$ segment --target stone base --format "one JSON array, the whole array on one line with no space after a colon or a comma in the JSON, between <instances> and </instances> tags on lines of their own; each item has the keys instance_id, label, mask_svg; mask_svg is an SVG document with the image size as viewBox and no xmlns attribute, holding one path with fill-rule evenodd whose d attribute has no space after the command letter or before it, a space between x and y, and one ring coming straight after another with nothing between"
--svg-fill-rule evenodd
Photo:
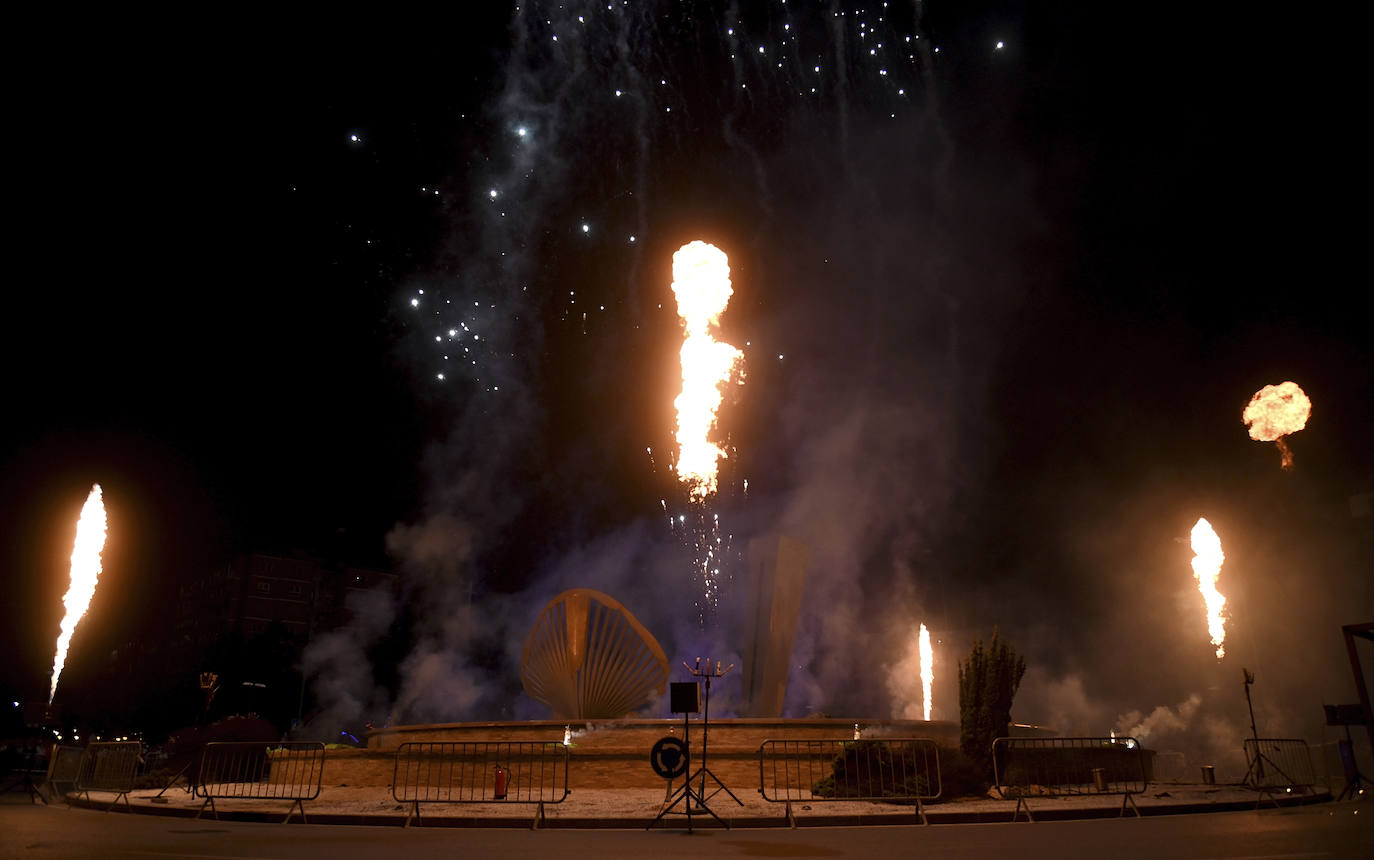
<instances>
[{"instance_id":1,"label":"stone base","mask_svg":"<svg viewBox=\"0 0 1374 860\"><path fill-rule=\"evenodd\" d=\"M563 742L566 730L571 730L569 789L666 788L664 780L655 774L649 763L650 750L660 737L684 735L682 719L595 720L574 724L552 721L441 724L388 727L367 734L367 749L329 751L323 776L327 786L390 786L393 778L395 749L408 742ZM711 721L705 762L712 774L736 794L757 792L759 784L758 748L765 740L854 739L854 720L729 718ZM929 738L944 746L958 746L959 728L956 722L895 721L859 722L862 738ZM700 763L702 734L700 721L692 718L687 728L695 772Z\"/></svg>"}]
</instances>

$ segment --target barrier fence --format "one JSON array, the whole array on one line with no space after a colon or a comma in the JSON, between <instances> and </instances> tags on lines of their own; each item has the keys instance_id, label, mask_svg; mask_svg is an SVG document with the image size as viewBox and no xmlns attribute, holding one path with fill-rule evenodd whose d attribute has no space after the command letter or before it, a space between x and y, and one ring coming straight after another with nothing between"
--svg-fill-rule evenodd
<instances>
[{"instance_id":1,"label":"barrier fence","mask_svg":"<svg viewBox=\"0 0 1374 860\"><path fill-rule=\"evenodd\" d=\"M409 826L412 817L420 823L420 803L514 803L537 804L535 827L543 821L545 804L561 803L568 795L569 749L560 741L542 742L410 742L401 744L396 751L392 789L395 800L410 805L404 826Z\"/></svg>"},{"instance_id":2,"label":"barrier fence","mask_svg":"<svg viewBox=\"0 0 1374 860\"><path fill-rule=\"evenodd\" d=\"M195 795L205 799L195 817L200 817L208 805L216 819L215 799L291 800L292 804L282 823L289 821L296 810L300 810L302 822L307 821L303 803L318 797L321 790L325 751L323 743L313 742L209 742L203 749L194 787Z\"/></svg>"},{"instance_id":3,"label":"barrier fence","mask_svg":"<svg viewBox=\"0 0 1374 860\"><path fill-rule=\"evenodd\" d=\"M1128 806L1140 817L1132 796L1145 791L1148 781L1145 753L1136 739L1127 737L1085 737L1081 738L997 738L993 745L994 773L999 794L1005 798L1016 797L1018 802L1011 821L1018 820L1021 810L1025 810L1028 821L1034 821L1027 799L1031 797L1052 797L1106 795L1120 795L1122 799L1120 815L1124 816Z\"/></svg>"},{"instance_id":4,"label":"barrier fence","mask_svg":"<svg viewBox=\"0 0 1374 860\"><path fill-rule=\"evenodd\" d=\"M49 764L45 780L45 788L49 789L56 799L63 798L69 792L74 791L80 773L81 763L85 752L84 748L58 745L54 747L50 753Z\"/></svg>"},{"instance_id":5,"label":"barrier fence","mask_svg":"<svg viewBox=\"0 0 1374 860\"><path fill-rule=\"evenodd\" d=\"M115 792L116 796L106 811L110 811L122 798L127 808L131 806L127 796L133 789L141 754L142 743L135 741L118 742L92 742L85 749L80 761L74 786L76 793L85 794L89 801L91 791Z\"/></svg>"},{"instance_id":6,"label":"barrier fence","mask_svg":"<svg viewBox=\"0 0 1374 860\"><path fill-rule=\"evenodd\" d=\"M760 793L766 801L786 804L785 813L792 826L797 826L791 804L800 802L855 801L912 802L922 823L928 823L922 802L937 799L942 792L938 748L934 740L920 738L885 738L851 741L836 739L767 739L759 747Z\"/></svg>"},{"instance_id":7,"label":"barrier fence","mask_svg":"<svg viewBox=\"0 0 1374 860\"><path fill-rule=\"evenodd\" d=\"M1309 746L1304 739L1287 739L1251 738L1244 741L1247 769L1245 783L1260 792L1257 809L1267 795L1278 806L1273 796L1280 792L1287 794L1295 790L1310 794L1317 782Z\"/></svg>"}]
</instances>

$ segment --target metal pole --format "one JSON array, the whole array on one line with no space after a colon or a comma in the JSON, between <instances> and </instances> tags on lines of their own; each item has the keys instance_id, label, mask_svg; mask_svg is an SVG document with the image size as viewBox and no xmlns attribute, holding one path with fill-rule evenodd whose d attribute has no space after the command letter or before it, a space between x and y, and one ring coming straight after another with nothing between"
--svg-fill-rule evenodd
<instances>
[{"instance_id":1,"label":"metal pole","mask_svg":"<svg viewBox=\"0 0 1374 860\"><path fill-rule=\"evenodd\" d=\"M1258 741L1258 736L1251 697L1250 688L1254 681L1254 676L1247 669L1243 669L1244 687L1252 730L1252 738L1255 742L1255 767L1257 779L1261 780L1264 778L1263 757Z\"/></svg>"},{"instance_id":2,"label":"metal pole","mask_svg":"<svg viewBox=\"0 0 1374 860\"><path fill-rule=\"evenodd\" d=\"M1372 750L1374 750L1374 713L1371 709L1370 693L1366 684L1355 640L1356 636L1374 641L1374 621L1359 624L1343 625L1342 630L1358 696L1363 709L1364 722Z\"/></svg>"},{"instance_id":3,"label":"metal pole","mask_svg":"<svg viewBox=\"0 0 1374 860\"><path fill-rule=\"evenodd\" d=\"M1253 706L1250 693L1250 682L1245 683L1245 692L1249 713L1252 732L1252 739L1258 741L1258 735L1253 710Z\"/></svg>"},{"instance_id":4,"label":"metal pole","mask_svg":"<svg viewBox=\"0 0 1374 860\"><path fill-rule=\"evenodd\" d=\"M706 674L705 691L705 700L703 706L703 722L701 764L702 769L700 782L699 797L704 798L704 793L707 757L707 746L709 734L709 702L712 676L709 671L709 659L708 661L708 670Z\"/></svg>"}]
</instances>

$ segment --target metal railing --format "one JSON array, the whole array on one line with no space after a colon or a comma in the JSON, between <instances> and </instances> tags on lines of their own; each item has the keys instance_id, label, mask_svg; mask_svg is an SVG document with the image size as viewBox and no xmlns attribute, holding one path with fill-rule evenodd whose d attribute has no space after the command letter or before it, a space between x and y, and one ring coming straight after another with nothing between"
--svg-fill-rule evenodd
<instances>
[{"instance_id":1,"label":"metal railing","mask_svg":"<svg viewBox=\"0 0 1374 860\"><path fill-rule=\"evenodd\" d=\"M136 741L117 742L92 742L86 748L81 758L74 786L76 793L84 794L89 801L91 791L114 792L116 796L106 811L111 809L122 799L129 808L128 793L134 789L134 782L141 756L141 743Z\"/></svg>"},{"instance_id":2,"label":"metal railing","mask_svg":"<svg viewBox=\"0 0 1374 860\"><path fill-rule=\"evenodd\" d=\"M45 779L44 787L50 790L56 798L63 798L67 793L75 790L85 752L84 748L72 746L60 746L54 746L50 754L49 764Z\"/></svg>"},{"instance_id":3,"label":"metal railing","mask_svg":"<svg viewBox=\"0 0 1374 860\"><path fill-rule=\"evenodd\" d=\"M321 790L325 751L323 743L314 742L209 742L204 747L194 785L194 793L205 800L197 814L198 819L208 805L217 820L216 799L289 800L293 803L281 823L289 822L296 809L300 810L302 822L306 821L304 802L318 797Z\"/></svg>"},{"instance_id":4,"label":"metal railing","mask_svg":"<svg viewBox=\"0 0 1374 860\"><path fill-rule=\"evenodd\" d=\"M544 805L560 803L568 796L569 749L560 741L543 742L410 742L401 744L396 751L392 788L394 799L410 806L404 826L409 826L412 817L420 823L420 803L537 803L535 828L544 820Z\"/></svg>"},{"instance_id":5,"label":"metal railing","mask_svg":"<svg viewBox=\"0 0 1374 860\"><path fill-rule=\"evenodd\" d=\"M1261 804L1267 795L1278 806L1276 797L1279 793L1290 794L1295 790L1304 793L1311 793L1317 782L1309 746L1305 740L1293 739L1249 738L1244 741L1247 769L1245 783L1261 792L1255 808Z\"/></svg>"},{"instance_id":6,"label":"metal railing","mask_svg":"<svg viewBox=\"0 0 1374 860\"><path fill-rule=\"evenodd\" d=\"M766 739L759 747L760 793L766 801L786 804L785 813L792 826L797 826L791 804L801 802L856 801L912 802L921 821L928 823L922 802L937 799L942 792L938 748L934 740L919 738L883 738L851 741L839 739Z\"/></svg>"},{"instance_id":7,"label":"metal railing","mask_svg":"<svg viewBox=\"0 0 1374 860\"><path fill-rule=\"evenodd\" d=\"M1034 821L1027 799L1033 797L1119 795L1123 798L1119 815L1124 816L1128 806L1139 817L1140 813L1131 796L1145 791L1148 781L1144 751L1133 737L1082 737L1078 738L997 738L993 745L994 774L998 791L1005 798L1016 797L1018 802L1011 821L1018 820L1021 810L1025 810L1028 821Z\"/></svg>"}]
</instances>

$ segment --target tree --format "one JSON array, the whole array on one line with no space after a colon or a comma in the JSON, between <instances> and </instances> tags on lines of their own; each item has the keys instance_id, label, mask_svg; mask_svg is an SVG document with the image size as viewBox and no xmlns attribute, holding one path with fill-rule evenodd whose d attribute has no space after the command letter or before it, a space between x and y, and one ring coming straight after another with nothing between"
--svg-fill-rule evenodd
<instances>
[{"instance_id":1,"label":"tree","mask_svg":"<svg viewBox=\"0 0 1374 860\"><path fill-rule=\"evenodd\" d=\"M995 738L1007 736L1010 726L1010 711L1013 700L1026 669L1024 661L1010 644L1000 638L996 628L986 650L981 639L975 640L967 662L959 662L960 745L963 752L988 776L992 771L992 745Z\"/></svg>"}]
</instances>

